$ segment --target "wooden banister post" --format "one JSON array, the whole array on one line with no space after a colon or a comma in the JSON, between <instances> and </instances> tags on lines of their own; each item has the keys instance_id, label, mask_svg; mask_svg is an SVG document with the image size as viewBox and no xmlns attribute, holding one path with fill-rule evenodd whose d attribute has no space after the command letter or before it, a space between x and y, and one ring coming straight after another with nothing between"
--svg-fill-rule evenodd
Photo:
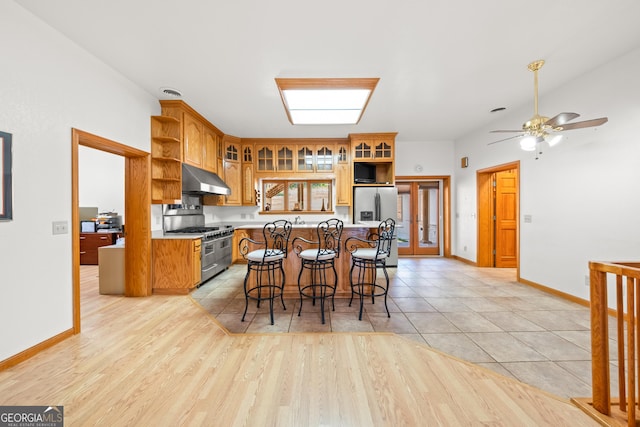
<instances>
[{"instance_id":1,"label":"wooden banister post","mask_svg":"<svg viewBox=\"0 0 640 427\"><path fill-rule=\"evenodd\" d=\"M610 415L610 386L608 352L608 313L606 279L606 272L593 270L590 262L590 291L591 313L591 334L592 356L592 384L593 406L599 412L606 415Z\"/></svg>"}]
</instances>

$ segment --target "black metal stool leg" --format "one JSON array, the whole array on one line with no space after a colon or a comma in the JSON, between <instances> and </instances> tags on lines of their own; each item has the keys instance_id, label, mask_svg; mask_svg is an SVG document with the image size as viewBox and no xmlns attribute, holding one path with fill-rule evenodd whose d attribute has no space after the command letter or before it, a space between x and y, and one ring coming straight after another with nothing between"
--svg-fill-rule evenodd
<instances>
[{"instance_id":1,"label":"black metal stool leg","mask_svg":"<svg viewBox=\"0 0 640 427\"><path fill-rule=\"evenodd\" d=\"M386 282L386 287L384 291L384 301L385 307L388 317L390 319L390 315L387 304L387 297L389 286L389 277L386 269L386 265L383 264L382 268L385 276Z\"/></svg>"},{"instance_id":2,"label":"black metal stool leg","mask_svg":"<svg viewBox=\"0 0 640 427\"><path fill-rule=\"evenodd\" d=\"M334 274L334 281L331 298L332 300L332 311L335 311L335 293L337 288L338 282L338 275L335 267L335 263L333 260L331 264Z\"/></svg>"},{"instance_id":3,"label":"black metal stool leg","mask_svg":"<svg viewBox=\"0 0 640 427\"><path fill-rule=\"evenodd\" d=\"M283 261L279 259L278 263L281 274L281 276L280 297L283 308L283 310L287 310L284 302L284 296L285 278L285 274L283 266Z\"/></svg>"},{"instance_id":4,"label":"black metal stool leg","mask_svg":"<svg viewBox=\"0 0 640 427\"><path fill-rule=\"evenodd\" d=\"M363 261L359 266L358 279L360 304L359 311L359 320L362 320L363 307L364 303L365 284L367 268L367 262Z\"/></svg>"},{"instance_id":5,"label":"black metal stool leg","mask_svg":"<svg viewBox=\"0 0 640 427\"><path fill-rule=\"evenodd\" d=\"M245 302L245 307L243 315L241 321L244 322L246 314L248 309L249 297L249 293L247 287L247 283L250 276L251 270L249 266L244 281Z\"/></svg>"},{"instance_id":6,"label":"black metal stool leg","mask_svg":"<svg viewBox=\"0 0 640 427\"><path fill-rule=\"evenodd\" d=\"M349 303L349 307L351 307L351 305L354 295L354 289L353 276L353 272L355 265L355 261L352 260L352 264L350 269L349 280L350 278L351 292L351 297Z\"/></svg>"},{"instance_id":7,"label":"black metal stool leg","mask_svg":"<svg viewBox=\"0 0 640 427\"><path fill-rule=\"evenodd\" d=\"M298 277L298 286L300 298L300 303L298 316L300 316L303 302L303 296L301 284L301 279L303 272L305 268L305 262L303 259Z\"/></svg>"}]
</instances>

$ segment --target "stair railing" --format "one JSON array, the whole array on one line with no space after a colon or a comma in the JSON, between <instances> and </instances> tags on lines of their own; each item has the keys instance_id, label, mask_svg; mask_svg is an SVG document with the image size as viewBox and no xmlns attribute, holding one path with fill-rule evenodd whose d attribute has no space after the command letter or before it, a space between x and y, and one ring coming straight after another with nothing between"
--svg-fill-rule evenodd
<instances>
[{"instance_id":1,"label":"stair railing","mask_svg":"<svg viewBox=\"0 0 640 427\"><path fill-rule=\"evenodd\" d=\"M589 261L590 277L591 326L592 365L592 405L595 410L606 416L613 416L612 411L610 376L609 337L608 281L608 275L615 275L616 314L617 320L617 342L619 399L614 408L616 414L625 413L628 426L635 426L638 399L640 395L640 385L636 379L639 371L638 356L640 352L640 336L638 332L638 319L640 315L640 262L601 262Z\"/></svg>"}]
</instances>

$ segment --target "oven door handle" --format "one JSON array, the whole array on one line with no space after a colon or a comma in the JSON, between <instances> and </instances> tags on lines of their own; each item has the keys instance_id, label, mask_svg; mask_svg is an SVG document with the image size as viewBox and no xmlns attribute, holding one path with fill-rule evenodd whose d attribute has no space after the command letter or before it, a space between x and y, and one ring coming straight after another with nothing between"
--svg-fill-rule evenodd
<instances>
[{"instance_id":1,"label":"oven door handle","mask_svg":"<svg viewBox=\"0 0 640 427\"><path fill-rule=\"evenodd\" d=\"M218 267L218 265L217 263L206 267L207 268L203 267L201 271L203 273L205 273L214 269Z\"/></svg>"}]
</instances>

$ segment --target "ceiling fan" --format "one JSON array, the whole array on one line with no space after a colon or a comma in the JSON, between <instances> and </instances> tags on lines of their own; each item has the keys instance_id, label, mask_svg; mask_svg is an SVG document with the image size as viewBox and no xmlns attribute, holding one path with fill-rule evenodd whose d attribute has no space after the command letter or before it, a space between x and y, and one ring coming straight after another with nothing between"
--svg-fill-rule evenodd
<instances>
[{"instance_id":1,"label":"ceiling fan","mask_svg":"<svg viewBox=\"0 0 640 427\"><path fill-rule=\"evenodd\" d=\"M528 64L528 69L534 73L534 113L533 117L523 124L521 130L493 130L492 133L511 133L516 132L518 135L492 142L489 145L517 138L521 138L520 145L523 150L528 151L536 151L541 155L540 146L541 142L546 142L551 146L557 144L562 137L561 131L591 127L599 126L607 122L609 118L605 117L577 122L567 123L581 115L571 112L566 112L560 113L551 118L546 117L538 114L538 72L544 64L545 60L538 60Z\"/></svg>"}]
</instances>

